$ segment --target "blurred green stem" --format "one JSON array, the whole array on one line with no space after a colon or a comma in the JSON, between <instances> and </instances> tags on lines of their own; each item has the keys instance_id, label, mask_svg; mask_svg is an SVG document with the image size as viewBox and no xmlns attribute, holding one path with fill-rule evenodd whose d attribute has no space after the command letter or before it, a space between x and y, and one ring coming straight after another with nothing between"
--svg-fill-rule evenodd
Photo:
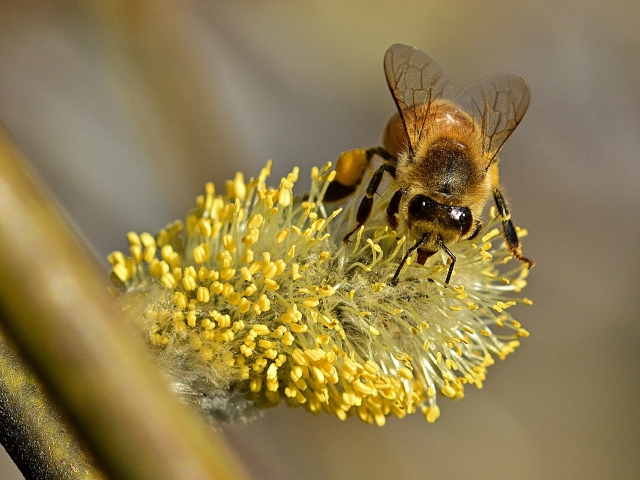
<instances>
[{"instance_id":1,"label":"blurred green stem","mask_svg":"<svg viewBox=\"0 0 640 480\"><path fill-rule=\"evenodd\" d=\"M5 332L15 343L110 477L120 479L180 479L247 478L226 446L203 421L193 415L172 396L165 380L151 363L138 336L130 330L107 292L106 276L62 219L60 213L27 169L23 160L3 129L0 133L0 298Z\"/></svg>"},{"instance_id":2,"label":"blurred green stem","mask_svg":"<svg viewBox=\"0 0 640 480\"><path fill-rule=\"evenodd\" d=\"M25 477L31 478L81 479L90 480L107 478L93 465L93 459L88 457L61 419L59 414L45 394L42 386L22 361L19 355L4 333L0 331L0 440L5 448Z\"/></svg>"}]
</instances>

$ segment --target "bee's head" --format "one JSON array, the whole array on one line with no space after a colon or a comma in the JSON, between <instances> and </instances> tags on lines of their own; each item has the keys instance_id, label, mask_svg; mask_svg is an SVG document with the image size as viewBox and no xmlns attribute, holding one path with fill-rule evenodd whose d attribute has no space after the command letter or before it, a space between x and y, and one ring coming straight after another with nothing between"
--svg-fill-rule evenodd
<instances>
[{"instance_id":1,"label":"bee's head","mask_svg":"<svg viewBox=\"0 0 640 480\"><path fill-rule=\"evenodd\" d=\"M449 206L441 204L422 194L418 194L411 198L408 204L407 210L408 216L408 224L411 230L416 234L432 233L435 241L436 237L445 242L455 241L469 234L474 225L473 216L469 208L465 207Z\"/></svg>"}]
</instances>

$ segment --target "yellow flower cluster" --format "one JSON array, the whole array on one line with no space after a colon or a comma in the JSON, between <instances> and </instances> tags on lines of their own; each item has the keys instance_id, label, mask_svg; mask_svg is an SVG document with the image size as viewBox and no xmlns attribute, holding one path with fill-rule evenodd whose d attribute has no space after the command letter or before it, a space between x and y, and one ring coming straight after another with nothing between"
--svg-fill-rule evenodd
<instances>
[{"instance_id":1,"label":"yellow flower cluster","mask_svg":"<svg viewBox=\"0 0 640 480\"><path fill-rule=\"evenodd\" d=\"M439 417L438 397L461 398L468 383L481 389L488 365L510 353L528 333L506 311L519 300L507 296L524 288L527 271L517 260L512 270L502 266L510 259L492 219L477 242L461 242L451 247L458 259L451 286L444 284L446 258L438 254L424 266L408 263L395 286L389 282L407 248L407 238L387 228L383 211L389 192L382 194L370 221L344 246L341 233L353 226L357 200L342 209L330 210L321 200L334 174L329 165L311 172L312 188L304 198L294 198L293 187L299 176L297 167L275 188L267 186L270 164L257 177L246 182L240 173L226 185L226 195L216 195L210 182L184 223L172 223L156 235L129 233L130 254L111 253L112 278L130 312L155 349L175 388L218 420L242 421L262 407L278 405L281 399L314 413L325 412L343 419L355 414L365 422L383 425L390 414L402 417L420 409L430 423Z\"/></svg>"}]
</instances>

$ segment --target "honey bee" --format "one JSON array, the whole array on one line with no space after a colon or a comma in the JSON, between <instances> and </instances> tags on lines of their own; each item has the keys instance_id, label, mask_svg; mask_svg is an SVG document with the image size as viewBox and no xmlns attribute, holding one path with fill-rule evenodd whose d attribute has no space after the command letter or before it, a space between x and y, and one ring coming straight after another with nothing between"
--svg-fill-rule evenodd
<instances>
[{"instance_id":1,"label":"honey bee","mask_svg":"<svg viewBox=\"0 0 640 480\"><path fill-rule=\"evenodd\" d=\"M398 227L398 217L405 222L415 241L400 263L393 278L395 282L408 258L417 250L417 262L421 264L441 249L452 259L444 282L449 283L456 260L448 245L462 240L473 239L482 229L481 214L488 200L492 195L502 222L502 232L507 246L514 257L531 267L535 263L521 254L521 246L506 203L499 187L498 152L524 116L529 103L530 93L526 80L516 73L505 73L489 77L458 92L439 66L425 53L410 46L395 43L386 52L384 62L386 79L398 111L388 122L384 132L382 147L354 150L341 154L336 166L336 176L327 193L327 200L335 200L354 192L375 154L385 161L372 175L356 215L357 226L344 237L345 243L365 223L371 214L374 198L385 173L392 175L397 188L386 209L388 223L395 231Z\"/></svg>"}]
</instances>

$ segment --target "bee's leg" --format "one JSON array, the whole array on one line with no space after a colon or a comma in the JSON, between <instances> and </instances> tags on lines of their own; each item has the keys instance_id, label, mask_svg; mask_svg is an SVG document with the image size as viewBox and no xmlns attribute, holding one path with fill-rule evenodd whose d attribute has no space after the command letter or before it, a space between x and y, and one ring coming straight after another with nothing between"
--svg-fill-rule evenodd
<instances>
[{"instance_id":1,"label":"bee's leg","mask_svg":"<svg viewBox=\"0 0 640 480\"><path fill-rule=\"evenodd\" d=\"M499 189L495 185L492 189L495 202L500 216L502 220L502 230L505 241L512 255L521 261L528 264L528 268L530 268L534 265L533 261L523 256L521 252L521 245L514 226L510 219L510 214L503 196Z\"/></svg>"},{"instance_id":2,"label":"bee's leg","mask_svg":"<svg viewBox=\"0 0 640 480\"><path fill-rule=\"evenodd\" d=\"M365 172L373 157L376 155L391 163L395 163L395 158L382 147L375 147L367 149L356 149L343 152L339 157L336 163L336 174L335 179L329 184L322 201L331 202L340 201L354 192L357 188Z\"/></svg>"},{"instance_id":3,"label":"bee's leg","mask_svg":"<svg viewBox=\"0 0 640 480\"><path fill-rule=\"evenodd\" d=\"M343 239L346 244L353 233L357 231L366 221L369 217L372 209L373 202L373 198L381 182L383 176L385 172L389 172L395 179L395 173L396 169L394 165L388 164L385 163L379 167L373 175L368 185L365 196L360 203L356 216L357 226L347 234Z\"/></svg>"},{"instance_id":4,"label":"bee's leg","mask_svg":"<svg viewBox=\"0 0 640 480\"><path fill-rule=\"evenodd\" d=\"M441 243L441 247L444 251L451 259L451 264L450 264L445 283L448 284L451 278L453 271L454 266L456 262L456 258L455 256L444 243Z\"/></svg>"},{"instance_id":5,"label":"bee's leg","mask_svg":"<svg viewBox=\"0 0 640 480\"><path fill-rule=\"evenodd\" d=\"M397 230L398 226L398 221L396 217L399 211L400 201L401 203L402 198L406 193L405 189L401 188L396 191L393 196L389 203L386 211L387 217L388 222L393 230Z\"/></svg>"},{"instance_id":6,"label":"bee's leg","mask_svg":"<svg viewBox=\"0 0 640 480\"><path fill-rule=\"evenodd\" d=\"M402 269L413 252L422 246L429 238L431 234L424 234L413 246L409 248L400 263L392 279L392 283L396 282L400 273Z\"/></svg>"}]
</instances>

